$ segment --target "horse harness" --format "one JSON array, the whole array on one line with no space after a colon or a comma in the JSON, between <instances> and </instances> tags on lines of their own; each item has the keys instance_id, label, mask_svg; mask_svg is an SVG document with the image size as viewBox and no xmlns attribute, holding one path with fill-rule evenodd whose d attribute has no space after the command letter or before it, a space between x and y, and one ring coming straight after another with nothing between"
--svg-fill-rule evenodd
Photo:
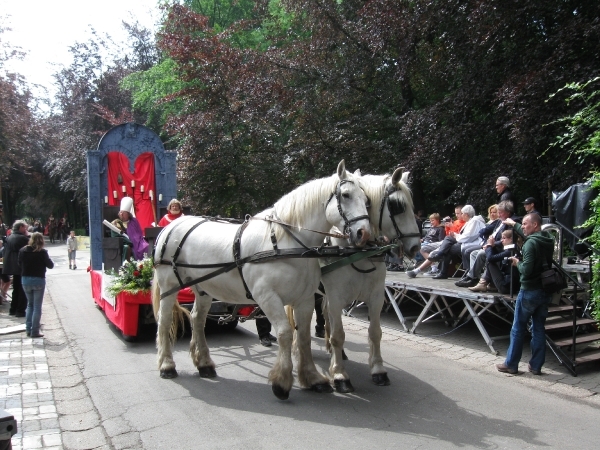
<instances>
[{"instance_id":1,"label":"horse harness","mask_svg":"<svg viewBox=\"0 0 600 450\"><path fill-rule=\"evenodd\" d=\"M201 217L199 221L189 228L180 241L170 261L163 258L172 232L187 221L176 221L171 228L162 245L159 257L155 259L154 265L170 264L180 285L161 294L161 299L176 292L181 289L197 284L237 268L242 279L247 299L253 299L252 295L245 281L242 270L245 263L256 263L285 258L317 258L354 255L366 250L351 248L343 248L336 246L325 247L325 243L318 247L308 247L291 231L292 225L281 222L274 211L271 216L263 218L256 218L248 216L244 220L215 217ZM234 261L226 263L206 264L193 264L181 263L177 261L185 242L192 232L201 225L209 221L241 225L237 229L232 248ZM271 232L271 238L273 250L262 251L242 258L241 239L244 231L252 219L279 224L302 247L298 248L279 249L273 228ZM368 215L358 216L354 218L348 219L341 206L341 185L350 180L341 180L325 204L326 207L335 195L338 202L338 210L344 222L344 235L313 230L307 230L328 236L340 238L346 238L352 223L365 219L369 219ZM187 282L182 281L178 267L201 269L216 269L215 271ZM368 255L357 258L349 263L390 250L377 247L368 251Z\"/></svg>"},{"instance_id":2,"label":"horse harness","mask_svg":"<svg viewBox=\"0 0 600 450\"><path fill-rule=\"evenodd\" d=\"M384 208L387 202L388 210L390 219L397 235L391 240L391 243L395 243L400 242L400 239L412 237L421 237L420 233L410 233L406 234L402 233L394 217L405 212L405 205L401 200L395 197L390 197L394 193L400 191L399 189L392 185L385 188L385 192L380 205L378 230L382 233L382 224Z\"/></svg>"}]
</instances>

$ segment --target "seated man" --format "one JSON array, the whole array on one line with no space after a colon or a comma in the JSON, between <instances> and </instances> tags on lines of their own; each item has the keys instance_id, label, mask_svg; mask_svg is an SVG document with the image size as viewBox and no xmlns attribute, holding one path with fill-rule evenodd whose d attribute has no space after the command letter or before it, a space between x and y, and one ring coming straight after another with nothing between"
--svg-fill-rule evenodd
<instances>
[{"instance_id":1,"label":"seated man","mask_svg":"<svg viewBox=\"0 0 600 450\"><path fill-rule=\"evenodd\" d=\"M485 220L480 216L475 216L475 209L470 205L466 205L461 210L461 218L465 223L458 233L454 231L450 231L444 239L438 249L430 253L426 262L418 268L412 271L407 272L408 276L413 278L421 271L430 265L435 261L443 261L437 275L432 278L437 279L443 279L447 278L446 271L453 256L460 255L461 244L473 242L479 238L479 230L485 226Z\"/></svg>"},{"instance_id":2,"label":"seated man","mask_svg":"<svg viewBox=\"0 0 600 450\"><path fill-rule=\"evenodd\" d=\"M133 255L136 260L142 260L148 248L149 244L144 239L140 224L135 217L133 212L134 208L133 199L129 197L124 197L121 201L120 206L120 210L118 214L118 219L116 219L111 223L128 236L124 236L126 244L123 250L123 262L127 257L127 250L129 245L132 249Z\"/></svg>"},{"instance_id":3,"label":"seated man","mask_svg":"<svg viewBox=\"0 0 600 450\"><path fill-rule=\"evenodd\" d=\"M512 265L511 261L506 259L515 255L515 249L511 248L513 243L513 230L504 230L501 234L501 245L486 245L485 249L487 265L482 276L477 285L468 288L474 292L493 292L498 291L502 294L511 295L520 289L519 272Z\"/></svg>"},{"instance_id":4,"label":"seated man","mask_svg":"<svg viewBox=\"0 0 600 450\"><path fill-rule=\"evenodd\" d=\"M480 232L481 237L485 240L486 244L495 245L501 245L502 231L512 228L502 223L508 218L517 219L514 215L514 204L510 201L503 201L498 204L498 214L499 218L486 226ZM486 254L483 248L472 252L470 256L469 270L462 279L455 283L459 287L472 287L476 285L485 267L486 261Z\"/></svg>"}]
</instances>

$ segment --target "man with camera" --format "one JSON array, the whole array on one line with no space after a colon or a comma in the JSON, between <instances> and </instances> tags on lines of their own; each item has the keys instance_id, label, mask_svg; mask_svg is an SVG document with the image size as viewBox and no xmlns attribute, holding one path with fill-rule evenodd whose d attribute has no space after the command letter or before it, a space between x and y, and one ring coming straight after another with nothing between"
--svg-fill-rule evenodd
<instances>
[{"instance_id":1,"label":"man with camera","mask_svg":"<svg viewBox=\"0 0 600 450\"><path fill-rule=\"evenodd\" d=\"M512 265L518 268L521 286L515 305L514 318L510 336L510 343L504 363L495 365L498 371L513 374L518 373L518 365L522 355L523 343L528 321L532 319L531 334L531 351L532 355L528 365L528 370L535 375L540 375L542 366L545 361L545 323L548 312L548 306L553 296L542 289L542 273L545 269L544 264L553 257L554 241L550 234L541 230L542 220L541 216L535 212L524 216L522 226L511 219L504 220L505 224L513 227L513 231L526 239L522 249L522 260L515 257L510 258Z\"/></svg>"}]
</instances>

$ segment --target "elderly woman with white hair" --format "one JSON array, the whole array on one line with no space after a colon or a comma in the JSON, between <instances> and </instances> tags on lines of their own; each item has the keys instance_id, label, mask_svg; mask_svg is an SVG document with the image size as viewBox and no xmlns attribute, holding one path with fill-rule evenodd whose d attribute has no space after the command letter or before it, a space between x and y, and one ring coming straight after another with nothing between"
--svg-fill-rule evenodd
<instances>
[{"instance_id":1,"label":"elderly woman with white hair","mask_svg":"<svg viewBox=\"0 0 600 450\"><path fill-rule=\"evenodd\" d=\"M461 246L476 242L479 238L479 230L485 226L485 220L480 215L476 216L474 207L471 205L465 205L461 210L462 219L466 222L459 232L451 232L447 235L439 248L430 253L427 261L417 269L406 273L410 278L414 278L418 273L422 271L434 262L441 261L438 274L433 277L435 279L447 279L448 277L446 272L453 257L461 258Z\"/></svg>"}]
</instances>

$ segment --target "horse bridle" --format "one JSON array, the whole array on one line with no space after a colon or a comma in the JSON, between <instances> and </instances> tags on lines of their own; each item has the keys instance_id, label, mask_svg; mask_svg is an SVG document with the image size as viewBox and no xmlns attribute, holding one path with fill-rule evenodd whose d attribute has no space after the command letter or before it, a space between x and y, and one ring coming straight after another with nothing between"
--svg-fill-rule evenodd
<instances>
[{"instance_id":1,"label":"horse bridle","mask_svg":"<svg viewBox=\"0 0 600 450\"><path fill-rule=\"evenodd\" d=\"M369 214L365 215L359 216L349 219L344 212L341 205L341 186L346 183L350 183L354 184L354 182L350 180L341 180L337 183L335 191L331 194L329 198L325 204L325 209L329 203L334 196L336 197L338 211L344 222L344 227L343 234L350 235L350 225L355 222L365 219L369 220Z\"/></svg>"},{"instance_id":2,"label":"horse bridle","mask_svg":"<svg viewBox=\"0 0 600 450\"><path fill-rule=\"evenodd\" d=\"M387 204L390 219L394 227L397 236L390 241L393 243L397 242L404 238L415 237L421 237L420 233L412 233L406 234L402 233L394 217L405 212L405 204L397 198L392 198L391 195L396 192L401 191L393 185L386 187L380 207L379 222L379 231L382 232L382 223L384 207Z\"/></svg>"}]
</instances>

